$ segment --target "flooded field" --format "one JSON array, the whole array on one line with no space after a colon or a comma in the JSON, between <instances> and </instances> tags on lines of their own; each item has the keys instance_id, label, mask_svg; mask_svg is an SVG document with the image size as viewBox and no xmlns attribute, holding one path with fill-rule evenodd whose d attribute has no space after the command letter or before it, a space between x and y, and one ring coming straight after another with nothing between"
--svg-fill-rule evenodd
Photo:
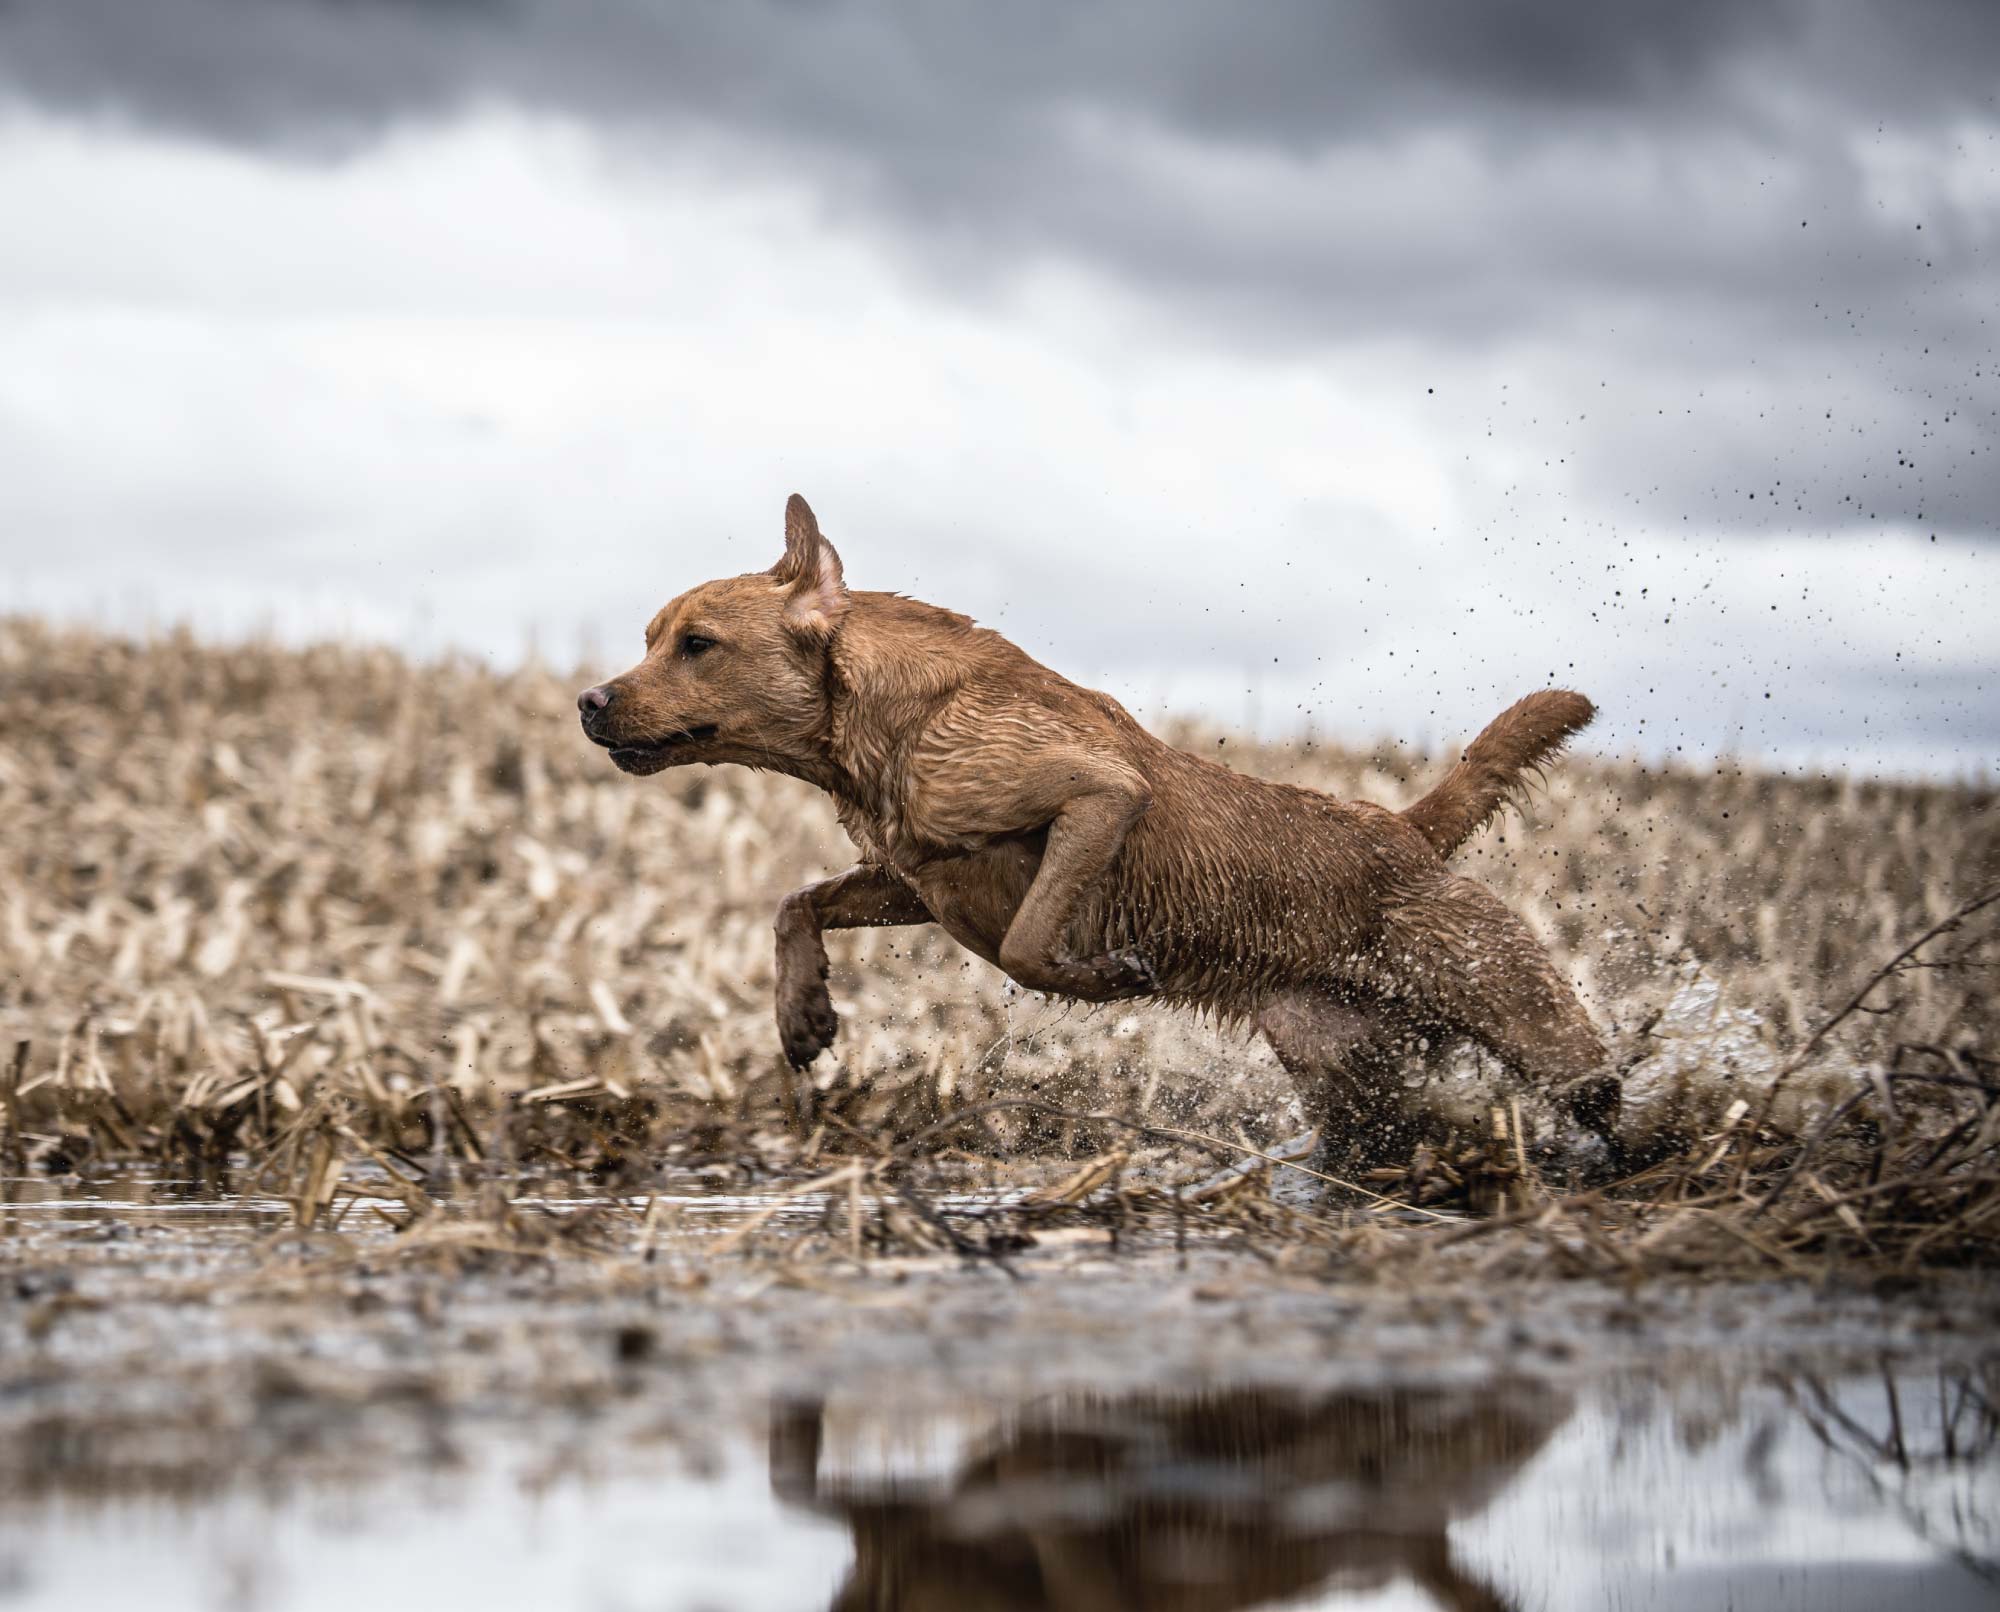
<instances>
[{"instance_id":1,"label":"flooded field","mask_svg":"<svg viewBox=\"0 0 2000 1612\"><path fill-rule=\"evenodd\" d=\"M2000 938L1990 787L1880 784L1577 760L1463 864L1520 912L1586 996L1625 1077L1615 1148L1485 1059L1412 1059L1407 1148L1368 1170L1314 1153L1296 1097L1266 1048L1162 1008L1093 1012L1023 993L928 929L851 931L830 939L842 1038L805 1081L788 1075L771 1026L773 903L852 855L820 797L744 772L635 783L577 740L571 682L363 651L134 642L0 625L0 1609L293 1609L415 1605L719 1612L781 1608L1203 1612L1254 1606L1484 1609L1967 1608L1996 1602L2000 1292L2000 1056L1989 1003ZM1407 801L1438 768L1403 751L1230 744L1233 763L1361 800Z\"/></svg>"},{"instance_id":2,"label":"flooded field","mask_svg":"<svg viewBox=\"0 0 2000 1612\"><path fill-rule=\"evenodd\" d=\"M1057 1236L998 1267L945 1256L836 1267L786 1259L816 1201L687 1192L665 1216L555 1261L459 1249L451 1261L393 1256L397 1232L372 1216L303 1237L290 1229L290 1207L128 1173L81 1183L9 1181L0 1210L0 1604L30 1608L316 1608L411 1604L606 1608L1627 1608L1972 1608L2000 1603L2000 1291L1975 1279L1919 1289L1515 1283L1486 1292L1306 1278L1207 1238L1147 1249ZM588 1195L555 1193L514 1207L557 1217L588 1213ZM716 1246L775 1207L740 1254Z\"/></svg>"}]
</instances>

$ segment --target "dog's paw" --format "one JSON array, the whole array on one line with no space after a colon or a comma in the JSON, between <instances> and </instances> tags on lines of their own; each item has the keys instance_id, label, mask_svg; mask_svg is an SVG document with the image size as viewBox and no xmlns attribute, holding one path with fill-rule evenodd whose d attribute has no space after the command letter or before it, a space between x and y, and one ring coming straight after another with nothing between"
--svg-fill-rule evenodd
<instances>
[{"instance_id":1,"label":"dog's paw","mask_svg":"<svg viewBox=\"0 0 2000 1612\"><path fill-rule=\"evenodd\" d=\"M807 937L781 937L777 954L775 1016L784 1054L793 1068L803 1069L834 1043L839 1023L827 987L828 960L816 932Z\"/></svg>"},{"instance_id":2,"label":"dog's paw","mask_svg":"<svg viewBox=\"0 0 2000 1612\"><path fill-rule=\"evenodd\" d=\"M838 1021L824 979L810 978L791 991L780 995L776 1008L777 1025L784 1054L793 1069L805 1069L820 1053L833 1046L838 1030Z\"/></svg>"}]
</instances>

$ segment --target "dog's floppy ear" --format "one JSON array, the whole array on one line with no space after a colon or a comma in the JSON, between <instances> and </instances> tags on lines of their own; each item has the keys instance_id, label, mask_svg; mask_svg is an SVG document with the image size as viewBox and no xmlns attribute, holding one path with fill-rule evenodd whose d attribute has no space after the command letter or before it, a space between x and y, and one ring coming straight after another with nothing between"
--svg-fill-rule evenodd
<instances>
[{"instance_id":1,"label":"dog's floppy ear","mask_svg":"<svg viewBox=\"0 0 2000 1612\"><path fill-rule=\"evenodd\" d=\"M802 496L793 493L786 506L786 548L784 556L771 570L771 575L786 590L785 611L788 623L807 637L828 637L834 632L849 606L841 562L832 545L821 535L814 514Z\"/></svg>"}]
</instances>

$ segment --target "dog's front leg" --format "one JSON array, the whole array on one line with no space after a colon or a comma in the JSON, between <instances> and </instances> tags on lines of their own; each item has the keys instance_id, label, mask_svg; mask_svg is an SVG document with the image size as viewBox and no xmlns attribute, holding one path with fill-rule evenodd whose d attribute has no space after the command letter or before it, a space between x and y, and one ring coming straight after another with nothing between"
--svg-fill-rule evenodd
<instances>
[{"instance_id":1,"label":"dog's front leg","mask_svg":"<svg viewBox=\"0 0 2000 1612\"><path fill-rule=\"evenodd\" d=\"M1158 987L1150 967L1136 951L1122 950L1081 958L1065 955L1065 938L1087 892L1111 868L1133 825L1151 804L1151 792L1144 779L1131 769L1113 764L1087 769L1065 764L1066 780L1078 786L1062 803L1049 827L1045 850L1036 877L1001 942L999 964L1015 981L1031 989L1098 1002L1148 995Z\"/></svg>"},{"instance_id":2,"label":"dog's front leg","mask_svg":"<svg viewBox=\"0 0 2000 1612\"><path fill-rule=\"evenodd\" d=\"M932 914L912 889L891 871L871 864L861 864L838 876L797 889L782 901L776 914L776 1020L784 1053L793 1067L803 1069L835 1040L838 1022L827 987L828 962L821 936L824 929L887 926L933 922Z\"/></svg>"}]
</instances>

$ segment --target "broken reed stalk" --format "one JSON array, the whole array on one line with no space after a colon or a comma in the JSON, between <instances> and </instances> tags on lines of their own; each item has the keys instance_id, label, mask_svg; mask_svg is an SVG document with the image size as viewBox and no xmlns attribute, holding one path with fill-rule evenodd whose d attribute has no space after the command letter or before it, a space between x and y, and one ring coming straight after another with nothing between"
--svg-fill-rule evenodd
<instances>
[{"instance_id":1,"label":"broken reed stalk","mask_svg":"<svg viewBox=\"0 0 2000 1612\"><path fill-rule=\"evenodd\" d=\"M1960 929L1969 918L2000 901L2000 887L1992 888L1968 901L1903 946L1896 954L1877 968L1839 1009L1823 1020L1774 1078L1765 1110L1787 1081L1804 1067L1832 1031L1859 1011L1875 988L1910 964L1921 950L1935 940Z\"/></svg>"},{"instance_id":2,"label":"broken reed stalk","mask_svg":"<svg viewBox=\"0 0 2000 1612\"><path fill-rule=\"evenodd\" d=\"M766 1205L748 1216L735 1228L712 1246L712 1252L719 1255L731 1252L781 1213L795 1200L853 1181L857 1182L873 1171L873 1166L863 1162L856 1162L808 1181L773 1193Z\"/></svg>"},{"instance_id":3,"label":"broken reed stalk","mask_svg":"<svg viewBox=\"0 0 2000 1612\"><path fill-rule=\"evenodd\" d=\"M1928 944L1963 927L1965 921L2000 901L2000 886L1975 897L1901 947L1890 959L1878 967L1840 1008L1815 1030L1800 1051L1778 1072L1764 1103L1766 1119L1781 1087L1811 1057L1832 1030L1859 1010L1876 987L1911 963ZM1871 1095L1887 1105L1888 1076L1879 1070L1870 1085L1858 1089L1827 1115L1801 1146L1795 1160L1764 1195L1751 1214L1752 1220L1761 1217L1785 1194L1839 1125Z\"/></svg>"},{"instance_id":4,"label":"broken reed stalk","mask_svg":"<svg viewBox=\"0 0 2000 1612\"><path fill-rule=\"evenodd\" d=\"M1284 1157L1210 1135L1181 1128L1147 1123L1110 1113L1078 1111L1027 1097L991 1100L957 1109L906 1139L895 1151L898 1156L908 1157L925 1142L966 1121L997 1112L1024 1111L1071 1122L1110 1125L1142 1135L1184 1142L1221 1157L1250 1157L1354 1193L1381 1206L1442 1221L1456 1221L1458 1217L1427 1210Z\"/></svg>"},{"instance_id":5,"label":"broken reed stalk","mask_svg":"<svg viewBox=\"0 0 2000 1612\"><path fill-rule=\"evenodd\" d=\"M31 1051L32 1044L28 1039L17 1041L7 1075L4 1094L0 1094L0 1168L19 1168L21 1163L19 1144L18 1095Z\"/></svg>"}]
</instances>

